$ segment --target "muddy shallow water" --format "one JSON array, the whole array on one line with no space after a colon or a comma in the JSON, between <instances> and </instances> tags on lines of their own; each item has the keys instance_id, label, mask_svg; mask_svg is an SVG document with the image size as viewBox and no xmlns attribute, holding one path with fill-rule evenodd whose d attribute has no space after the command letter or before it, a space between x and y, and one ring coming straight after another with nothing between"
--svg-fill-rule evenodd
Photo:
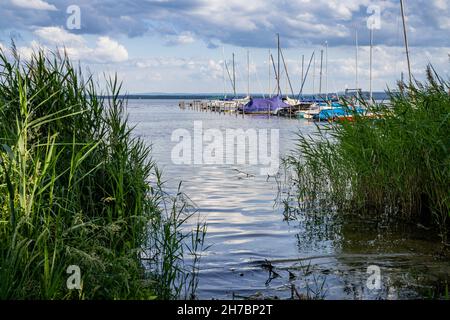
<instances>
[{"instance_id":1,"label":"muddy shallow water","mask_svg":"<svg viewBox=\"0 0 450 320\"><path fill-rule=\"evenodd\" d=\"M179 180L183 181L183 190L196 204L199 213L209 226L205 244L210 246L201 259L197 296L202 299L277 298L370 299L400 299L438 297L445 296L450 276L450 262L438 242L427 238L427 232L415 226L388 227L376 222L327 216L319 218L299 216L289 221L284 219L282 206L276 204L278 185L275 178L260 174L261 165L242 164L188 165L178 165L173 162L171 152L176 143L170 140L174 130L183 128L193 133L194 121L201 121L204 129L218 129L224 132L228 129L279 129L281 157L295 147L295 134L300 130L307 133L315 133L316 126L303 120L225 115L187 110L180 110L176 100L130 100L128 109L131 122L136 125L136 133L153 145L153 156L162 170L169 189L176 190Z\"/></svg>"}]
</instances>

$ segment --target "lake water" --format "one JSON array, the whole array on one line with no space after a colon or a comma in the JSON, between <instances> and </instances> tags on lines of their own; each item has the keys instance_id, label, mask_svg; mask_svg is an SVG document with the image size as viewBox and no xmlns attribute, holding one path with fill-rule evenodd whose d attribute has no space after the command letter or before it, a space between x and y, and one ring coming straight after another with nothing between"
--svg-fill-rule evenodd
<instances>
[{"instance_id":1,"label":"lake water","mask_svg":"<svg viewBox=\"0 0 450 320\"><path fill-rule=\"evenodd\" d=\"M172 148L178 143L170 141L175 129L185 129L193 134L195 121L201 121L204 129L218 129L224 133L229 129L278 129L280 156L286 155L295 145L295 136L300 130L306 133L315 133L315 125L304 120L228 115L179 109L176 100L130 100L128 110L131 122L136 125L136 133L153 146L153 156L162 170L169 190L175 190L179 182L183 181L183 190L196 204L199 214L209 225L205 244L210 246L201 259L197 296L201 299L263 298L285 298L304 296L329 299L397 299L440 296L444 294L450 276L450 263L444 258L440 258L440 246L427 238L425 233L413 226L397 228L386 228L374 222L348 222L336 224L332 220L319 222L307 219L285 221L282 207L275 204L279 186L275 178L260 174L261 165L240 164L192 165L176 165L171 157Z\"/></svg>"}]
</instances>

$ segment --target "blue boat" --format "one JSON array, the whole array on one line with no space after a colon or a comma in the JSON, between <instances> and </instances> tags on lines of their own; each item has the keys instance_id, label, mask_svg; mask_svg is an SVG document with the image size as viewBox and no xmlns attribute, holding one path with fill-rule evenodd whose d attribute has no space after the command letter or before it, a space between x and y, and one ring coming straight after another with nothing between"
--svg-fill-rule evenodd
<instances>
[{"instance_id":1,"label":"blue boat","mask_svg":"<svg viewBox=\"0 0 450 320\"><path fill-rule=\"evenodd\" d=\"M314 115L313 119L317 121L325 121L334 120L343 117L348 117L353 115L356 113L361 115L364 114L364 109L360 108L354 108L334 107L336 108L322 110L316 115Z\"/></svg>"}]
</instances>

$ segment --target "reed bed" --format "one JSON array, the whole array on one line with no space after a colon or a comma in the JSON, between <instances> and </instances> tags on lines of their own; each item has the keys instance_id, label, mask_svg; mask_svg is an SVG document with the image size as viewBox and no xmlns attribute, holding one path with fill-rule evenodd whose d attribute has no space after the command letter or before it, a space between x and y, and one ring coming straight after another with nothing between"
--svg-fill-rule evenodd
<instances>
[{"instance_id":1,"label":"reed bed","mask_svg":"<svg viewBox=\"0 0 450 320\"><path fill-rule=\"evenodd\" d=\"M27 61L21 60L14 47L9 51L0 51L0 299L167 299L180 297L183 287L193 283L184 261L186 237L196 236L195 252L203 243L205 226L199 223L193 233L182 226L192 213L192 208L180 192L169 196L164 190L160 173L151 157L151 149L133 135L126 116L126 100L119 97L121 86L115 78L108 81L108 90L102 95L91 77L84 78L80 68L74 67L65 54L38 51ZM73 290L67 288L67 268L71 265L79 266L81 273L81 288Z\"/></svg>"},{"instance_id":2,"label":"reed bed","mask_svg":"<svg viewBox=\"0 0 450 320\"><path fill-rule=\"evenodd\" d=\"M450 108L449 83L440 78L431 66L427 69L427 83L416 82L411 87L399 82L399 92L389 92L391 103L386 105L360 101L373 116L369 117L353 114L353 120L334 123L318 128L319 133L315 137L299 133L297 146L290 156L284 159L285 166L291 174L288 180L284 201L287 217L298 212L334 212L341 215L351 214L389 221L411 222L429 230L433 235L439 235L445 242L449 234L450 196Z\"/></svg>"}]
</instances>

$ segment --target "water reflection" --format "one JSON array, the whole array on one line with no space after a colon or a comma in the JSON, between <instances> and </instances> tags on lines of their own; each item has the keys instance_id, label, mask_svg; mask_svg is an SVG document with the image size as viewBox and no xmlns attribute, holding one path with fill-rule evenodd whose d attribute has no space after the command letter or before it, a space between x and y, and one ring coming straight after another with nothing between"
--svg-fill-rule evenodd
<instances>
[{"instance_id":1,"label":"water reflection","mask_svg":"<svg viewBox=\"0 0 450 320\"><path fill-rule=\"evenodd\" d=\"M170 138L174 129L184 128L190 130L195 120L202 120L205 129L250 128L280 129L280 151L283 156L295 146L295 134L299 131L314 133L317 127L304 121L274 118L240 117L210 113L178 110L177 101L130 101L129 107L130 119L136 126L137 134L153 145L153 156L163 171L168 189L176 192L179 181L183 180L183 190L194 202L201 216L209 224L206 244L209 248L201 259L197 296L204 299L259 298L306 299L311 298L344 299L413 298L433 295L442 296L450 273L448 261L439 258L439 247L418 230L399 225L396 229L388 229L385 224L367 220L343 219L332 214L307 216L292 203L275 205L279 185L276 179L259 175L259 165L174 165L169 155L174 144ZM368 265L379 265L382 273L382 290L369 290L366 285L368 277L367 270ZM283 219L287 208L291 213Z\"/></svg>"},{"instance_id":2,"label":"water reflection","mask_svg":"<svg viewBox=\"0 0 450 320\"><path fill-rule=\"evenodd\" d=\"M293 283L300 288L300 292L308 293L308 288L305 283L311 283L314 277L325 277L323 291L326 299L397 299L442 298L448 297L448 286L450 275L450 265L448 259L448 250L439 244L439 239L431 239L428 233L414 225L387 223L383 221L372 221L368 218L360 218L348 215L344 216L338 216L334 213L324 213L311 216L299 213L298 222L297 246L300 252L329 252L329 255L312 256L307 259L309 272L313 275ZM379 288L371 288L369 283L371 274L367 269L371 266L376 266L380 271L381 280ZM291 270L299 264L303 270L305 261L280 261L276 263L278 269Z\"/></svg>"}]
</instances>

